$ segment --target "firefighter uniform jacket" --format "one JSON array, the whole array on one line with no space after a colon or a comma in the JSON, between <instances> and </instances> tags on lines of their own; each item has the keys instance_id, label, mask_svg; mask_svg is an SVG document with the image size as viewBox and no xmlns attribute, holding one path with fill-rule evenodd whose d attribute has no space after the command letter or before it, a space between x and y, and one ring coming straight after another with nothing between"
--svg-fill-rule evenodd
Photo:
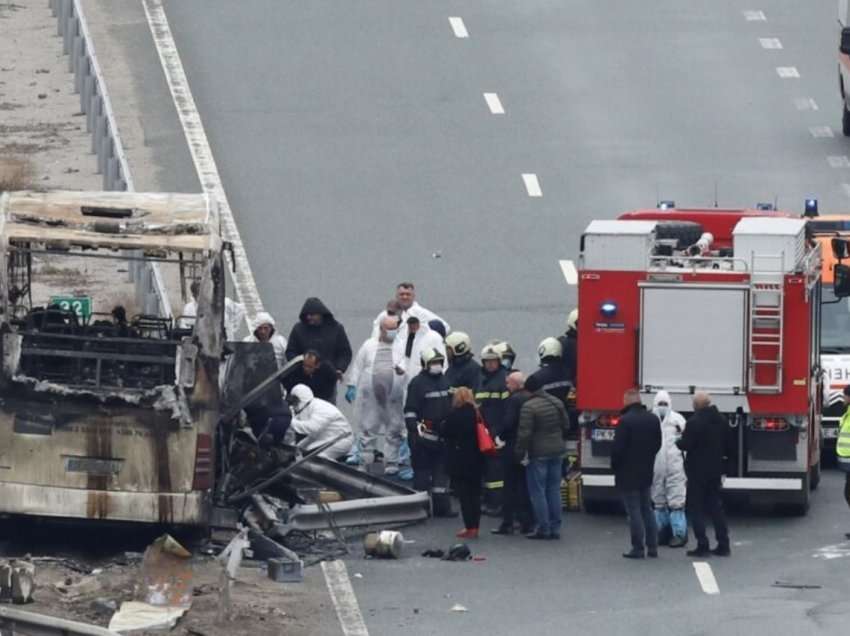
<instances>
[{"instance_id":1,"label":"firefighter uniform jacket","mask_svg":"<svg viewBox=\"0 0 850 636\"><path fill-rule=\"evenodd\" d=\"M417 427L418 422L425 422L427 428L432 428L431 424L439 423L447 416L451 409L451 398L449 392L449 381L444 374L434 375L429 374L427 369L423 369L420 373L413 378L408 386L404 410L405 423L409 438L414 443L418 436Z\"/></svg>"},{"instance_id":2,"label":"firefighter uniform jacket","mask_svg":"<svg viewBox=\"0 0 850 636\"><path fill-rule=\"evenodd\" d=\"M506 401L509 396L506 385L507 370L500 368L492 374L482 369L479 389L475 394L475 400L479 405L482 416L489 430L494 435L502 430Z\"/></svg>"},{"instance_id":3,"label":"firefighter uniform jacket","mask_svg":"<svg viewBox=\"0 0 850 636\"><path fill-rule=\"evenodd\" d=\"M569 370L560 358L556 358L547 362L527 379L526 384L530 391L542 390L561 401L566 409L568 405L568 397L572 387L572 384L568 378L569 374Z\"/></svg>"},{"instance_id":4,"label":"firefighter uniform jacket","mask_svg":"<svg viewBox=\"0 0 850 636\"><path fill-rule=\"evenodd\" d=\"M481 374L481 366L469 355L458 358L454 358L450 363L445 375L449 382L449 386L453 389L465 386L472 390L474 394L478 390Z\"/></svg>"}]
</instances>

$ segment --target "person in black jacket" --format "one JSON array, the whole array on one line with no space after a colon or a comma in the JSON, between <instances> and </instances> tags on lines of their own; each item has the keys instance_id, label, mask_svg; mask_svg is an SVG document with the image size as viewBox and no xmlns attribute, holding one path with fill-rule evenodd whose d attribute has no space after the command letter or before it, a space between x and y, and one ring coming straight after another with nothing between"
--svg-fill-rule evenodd
<instances>
[{"instance_id":1,"label":"person in black jacket","mask_svg":"<svg viewBox=\"0 0 850 636\"><path fill-rule=\"evenodd\" d=\"M445 446L439 435L438 426L451 410L451 400L448 381L443 373L444 357L437 349L427 349L421 353L422 371L409 382L404 408L404 415L414 474L413 486L416 490L431 492L435 516L452 516L448 487L445 460Z\"/></svg>"},{"instance_id":2,"label":"person in black jacket","mask_svg":"<svg viewBox=\"0 0 850 636\"><path fill-rule=\"evenodd\" d=\"M299 322L294 325L290 334L286 350L286 359L291 359L310 350L317 351L322 360L334 367L338 381L342 378L352 359L352 350L343 325L336 320L330 310L317 298L311 297L306 300L299 315ZM328 401L335 402L336 386L335 385L333 399Z\"/></svg>"},{"instance_id":3,"label":"person in black jacket","mask_svg":"<svg viewBox=\"0 0 850 636\"><path fill-rule=\"evenodd\" d=\"M685 470L688 482L686 506L697 541L696 549L687 552L688 556L705 557L713 553L718 556L727 556L731 554L728 530L720 493L721 491L728 422L711 403L710 395L705 392L696 392L693 399L694 413L687 421L682 437L676 445L685 452ZM710 516L714 526L717 543L715 550L710 550L706 530L706 516Z\"/></svg>"},{"instance_id":4,"label":"person in black jacket","mask_svg":"<svg viewBox=\"0 0 850 636\"><path fill-rule=\"evenodd\" d=\"M313 350L309 350L304 353L300 364L291 370L280 382L289 393L298 383L308 386L316 397L332 403L336 388L337 378L334 368L322 359L319 353Z\"/></svg>"},{"instance_id":5,"label":"person in black jacket","mask_svg":"<svg viewBox=\"0 0 850 636\"><path fill-rule=\"evenodd\" d=\"M525 378L521 372L515 371L507 377L506 386L510 395L506 401L500 428L494 433L497 446L504 444L500 452L504 475L502 521L499 527L491 530L494 535L513 535L515 521L519 521L522 534L531 534L534 530L534 523L526 480L526 469L524 465L516 461L514 454L515 443L522 405L531 397L531 393L524 388Z\"/></svg>"},{"instance_id":6,"label":"person in black jacket","mask_svg":"<svg viewBox=\"0 0 850 636\"><path fill-rule=\"evenodd\" d=\"M478 446L477 429L478 410L471 390L461 386L452 396L452 411L437 427L447 446L447 463L453 489L459 500L465 528L458 532L456 536L463 539L473 539L478 537L481 513L481 485L484 463Z\"/></svg>"},{"instance_id":7,"label":"person in black jacket","mask_svg":"<svg viewBox=\"0 0 850 636\"><path fill-rule=\"evenodd\" d=\"M495 437L501 429L507 399L509 395L506 384L507 372L502 366L500 353L491 345L486 345L481 352L481 361L482 367L478 390L474 393L475 400L479 405L480 412L491 435ZM503 496L504 476L502 456L498 455L485 457L484 505L486 514L490 516L500 516Z\"/></svg>"},{"instance_id":8,"label":"person in black jacket","mask_svg":"<svg viewBox=\"0 0 850 636\"><path fill-rule=\"evenodd\" d=\"M616 430L611 453L611 464L615 474L615 485L619 490L629 519L632 549L622 555L630 559L641 559L645 557L644 542L648 556L657 558L658 532L650 492L653 480L655 456L661 447L662 439L661 426L658 417L643 407L638 390L630 389L624 393L624 407Z\"/></svg>"}]
</instances>

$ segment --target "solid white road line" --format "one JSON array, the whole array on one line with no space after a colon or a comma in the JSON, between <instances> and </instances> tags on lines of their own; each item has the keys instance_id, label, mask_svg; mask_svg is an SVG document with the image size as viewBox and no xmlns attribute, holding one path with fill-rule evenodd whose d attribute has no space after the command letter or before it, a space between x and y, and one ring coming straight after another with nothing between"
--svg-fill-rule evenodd
<instances>
[{"instance_id":1,"label":"solid white road line","mask_svg":"<svg viewBox=\"0 0 850 636\"><path fill-rule=\"evenodd\" d=\"M257 313L264 309L239 231L222 184L214 157L203 127L164 9L162 0L142 0L149 26L197 173L202 189L218 207L224 239L232 243L236 270L232 275L239 302L245 306L248 327L252 325Z\"/></svg>"},{"instance_id":2,"label":"solid white road line","mask_svg":"<svg viewBox=\"0 0 850 636\"><path fill-rule=\"evenodd\" d=\"M460 17L449 17L448 19L455 36L458 38L468 38L469 36L468 32L465 26L463 19Z\"/></svg>"},{"instance_id":3,"label":"solid white road line","mask_svg":"<svg viewBox=\"0 0 850 636\"><path fill-rule=\"evenodd\" d=\"M743 14L746 21L766 21L766 17L763 11L759 10L744 10Z\"/></svg>"},{"instance_id":4,"label":"solid white road line","mask_svg":"<svg viewBox=\"0 0 850 636\"><path fill-rule=\"evenodd\" d=\"M567 284L572 286L577 284L578 278L577 270L573 261L571 260L560 260L559 263L563 274Z\"/></svg>"},{"instance_id":5,"label":"solid white road line","mask_svg":"<svg viewBox=\"0 0 850 636\"><path fill-rule=\"evenodd\" d=\"M759 38L759 42L762 48L772 50L778 50L783 48L781 41L777 38Z\"/></svg>"},{"instance_id":6,"label":"solid white road line","mask_svg":"<svg viewBox=\"0 0 850 636\"><path fill-rule=\"evenodd\" d=\"M787 67L776 67L776 71L780 78L787 79L800 78L799 72L796 67L792 66Z\"/></svg>"},{"instance_id":7,"label":"solid white road line","mask_svg":"<svg viewBox=\"0 0 850 636\"><path fill-rule=\"evenodd\" d=\"M706 562L694 562L693 565L697 578L704 593L711 595L715 595L720 593L719 587L713 573L710 564Z\"/></svg>"},{"instance_id":8,"label":"solid white road line","mask_svg":"<svg viewBox=\"0 0 850 636\"><path fill-rule=\"evenodd\" d=\"M831 138L835 136L830 126L813 126L809 128L809 130L811 135L816 138Z\"/></svg>"},{"instance_id":9,"label":"solid white road line","mask_svg":"<svg viewBox=\"0 0 850 636\"><path fill-rule=\"evenodd\" d=\"M795 106L798 110L803 111L807 110L818 111L819 109L817 104L813 98L802 97L794 99Z\"/></svg>"},{"instance_id":10,"label":"solid white road line","mask_svg":"<svg viewBox=\"0 0 850 636\"><path fill-rule=\"evenodd\" d=\"M503 106L499 97L497 93L483 93L484 98L492 114L505 114Z\"/></svg>"},{"instance_id":11,"label":"solid white road line","mask_svg":"<svg viewBox=\"0 0 850 636\"><path fill-rule=\"evenodd\" d=\"M542 197L542 191L536 174L530 173L523 173L522 176L529 197Z\"/></svg>"},{"instance_id":12,"label":"solid white road line","mask_svg":"<svg viewBox=\"0 0 850 636\"><path fill-rule=\"evenodd\" d=\"M344 636L368 636L369 634L348 576L347 569L343 561L337 560L323 562L321 565L332 602L337 613Z\"/></svg>"},{"instance_id":13,"label":"solid white road line","mask_svg":"<svg viewBox=\"0 0 850 636\"><path fill-rule=\"evenodd\" d=\"M850 158L846 156L828 156L827 159L829 165L833 168L850 168Z\"/></svg>"}]
</instances>

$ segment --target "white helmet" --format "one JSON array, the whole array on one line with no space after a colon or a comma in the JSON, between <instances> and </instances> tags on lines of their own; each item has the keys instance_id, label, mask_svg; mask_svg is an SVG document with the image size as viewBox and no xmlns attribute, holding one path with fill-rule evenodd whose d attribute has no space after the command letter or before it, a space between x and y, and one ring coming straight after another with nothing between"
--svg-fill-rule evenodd
<instances>
[{"instance_id":1,"label":"white helmet","mask_svg":"<svg viewBox=\"0 0 850 636\"><path fill-rule=\"evenodd\" d=\"M471 352L472 345L469 335L463 332L451 332L445 339L445 343L447 350L450 350L453 356L459 357Z\"/></svg>"},{"instance_id":2,"label":"white helmet","mask_svg":"<svg viewBox=\"0 0 850 636\"><path fill-rule=\"evenodd\" d=\"M491 344L499 354L503 362L506 361L512 365L516 359L516 353L508 341L493 341Z\"/></svg>"},{"instance_id":3,"label":"white helmet","mask_svg":"<svg viewBox=\"0 0 850 636\"><path fill-rule=\"evenodd\" d=\"M541 341L538 347L538 355L541 361L546 358L553 357L562 357L562 345L555 337L547 337Z\"/></svg>"},{"instance_id":4,"label":"white helmet","mask_svg":"<svg viewBox=\"0 0 850 636\"><path fill-rule=\"evenodd\" d=\"M480 356L481 361L490 360L494 360L501 361L501 354L497 347L495 343L491 343L486 345L482 350Z\"/></svg>"},{"instance_id":5,"label":"white helmet","mask_svg":"<svg viewBox=\"0 0 850 636\"><path fill-rule=\"evenodd\" d=\"M445 359L442 353L437 348L429 348L422 351L420 355L421 365L425 367L432 363L444 363Z\"/></svg>"},{"instance_id":6,"label":"white helmet","mask_svg":"<svg viewBox=\"0 0 850 636\"><path fill-rule=\"evenodd\" d=\"M569 314L567 318L566 325L566 331L577 330L577 326L579 315L578 308L574 308Z\"/></svg>"},{"instance_id":7,"label":"white helmet","mask_svg":"<svg viewBox=\"0 0 850 636\"><path fill-rule=\"evenodd\" d=\"M308 407L314 398L314 395L311 389L307 386L303 384L299 384L294 386L287 397L287 401L290 405L296 415L301 413L307 407Z\"/></svg>"}]
</instances>

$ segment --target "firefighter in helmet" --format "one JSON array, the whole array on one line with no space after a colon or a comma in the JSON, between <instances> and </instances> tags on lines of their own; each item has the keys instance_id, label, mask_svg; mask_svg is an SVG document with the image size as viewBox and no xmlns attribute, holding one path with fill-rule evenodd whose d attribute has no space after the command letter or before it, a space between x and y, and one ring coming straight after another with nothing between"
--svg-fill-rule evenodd
<instances>
[{"instance_id":1,"label":"firefighter in helmet","mask_svg":"<svg viewBox=\"0 0 850 636\"><path fill-rule=\"evenodd\" d=\"M471 340L468 334L456 331L449 334L445 340L446 351L449 361L449 366L446 372L450 387L454 389L462 386L469 388L476 393L481 373L481 367L473 358Z\"/></svg>"},{"instance_id":2,"label":"firefighter in helmet","mask_svg":"<svg viewBox=\"0 0 850 636\"><path fill-rule=\"evenodd\" d=\"M439 423L451 412L451 398L449 392L449 382L443 372L445 360L443 355L437 348L427 348L420 354L421 370L409 383L404 408L404 415L414 474L413 484L415 489L430 492L435 516L451 516L451 505L448 489L448 474L446 470L445 446L437 433Z\"/></svg>"},{"instance_id":3,"label":"firefighter in helmet","mask_svg":"<svg viewBox=\"0 0 850 636\"><path fill-rule=\"evenodd\" d=\"M508 374L517 370L514 366L516 358L516 353L508 341L493 340L488 344L492 345L500 355L501 364Z\"/></svg>"},{"instance_id":4,"label":"firefighter in helmet","mask_svg":"<svg viewBox=\"0 0 850 636\"><path fill-rule=\"evenodd\" d=\"M568 378L574 387L577 387L578 325L579 310L575 308L568 314L565 333L557 339L562 347L562 359L564 364L568 370Z\"/></svg>"},{"instance_id":5,"label":"firefighter in helmet","mask_svg":"<svg viewBox=\"0 0 850 636\"><path fill-rule=\"evenodd\" d=\"M563 351L560 341L553 337L547 337L541 341L538 350L540 368L528 377L526 381L526 388L532 392L539 390L543 390L561 401L569 414L574 404L574 387L572 382L569 378L570 372L563 360ZM571 413L570 422L570 438L573 439L577 433L577 418Z\"/></svg>"},{"instance_id":6,"label":"firefighter in helmet","mask_svg":"<svg viewBox=\"0 0 850 636\"><path fill-rule=\"evenodd\" d=\"M482 349L480 358L482 367L479 388L475 395L475 399L479 406L481 414L492 437L495 438L501 433L506 402L509 396L506 383L507 373L501 363L501 355L494 345L487 345ZM499 516L501 512L503 481L502 458L497 455L485 458L484 501L484 512L491 516Z\"/></svg>"}]
</instances>

